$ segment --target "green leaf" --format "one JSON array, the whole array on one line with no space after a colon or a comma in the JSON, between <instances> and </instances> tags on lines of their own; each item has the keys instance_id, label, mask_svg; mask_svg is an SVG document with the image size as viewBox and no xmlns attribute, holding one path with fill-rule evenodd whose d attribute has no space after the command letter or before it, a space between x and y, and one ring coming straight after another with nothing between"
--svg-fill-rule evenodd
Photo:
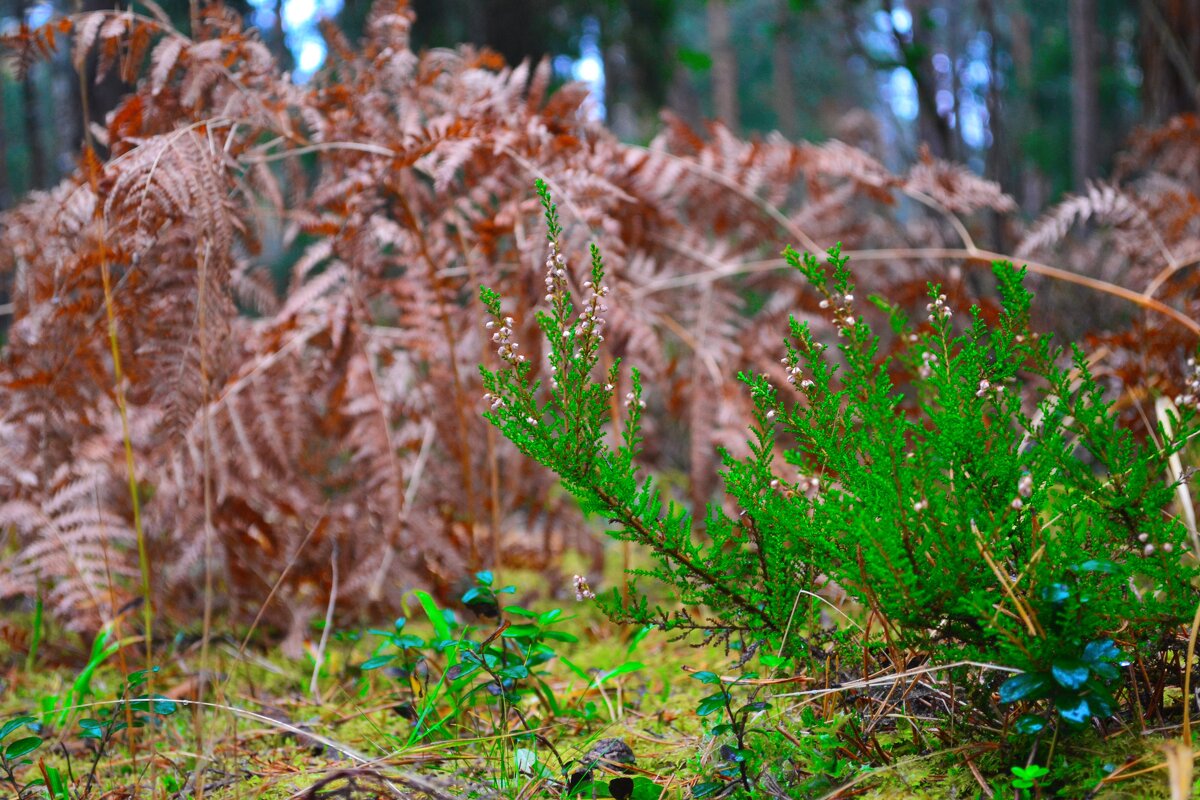
<instances>
[{"instance_id":1,"label":"green leaf","mask_svg":"<svg viewBox=\"0 0 1200 800\"><path fill-rule=\"evenodd\" d=\"M609 680L613 678L640 670L644 668L643 664L639 662L625 662L611 670L600 673L593 678L591 684L591 688L597 687Z\"/></svg>"},{"instance_id":2,"label":"green leaf","mask_svg":"<svg viewBox=\"0 0 1200 800\"><path fill-rule=\"evenodd\" d=\"M536 625L528 624L511 625L501 634L505 638L530 638L536 636L540 630Z\"/></svg>"},{"instance_id":3,"label":"green leaf","mask_svg":"<svg viewBox=\"0 0 1200 800\"><path fill-rule=\"evenodd\" d=\"M999 695L1001 703L1012 703L1028 699L1036 699L1044 697L1051 681L1046 676L1038 673L1022 673L1006 680L999 688Z\"/></svg>"},{"instance_id":4,"label":"green leaf","mask_svg":"<svg viewBox=\"0 0 1200 800\"><path fill-rule=\"evenodd\" d=\"M505 678L516 680L524 679L530 675L529 669L524 664L517 664L498 670L497 674Z\"/></svg>"},{"instance_id":5,"label":"green leaf","mask_svg":"<svg viewBox=\"0 0 1200 800\"><path fill-rule=\"evenodd\" d=\"M364 671L369 671L377 669L391 663L397 657L394 655L380 655L369 659L361 665L360 669Z\"/></svg>"},{"instance_id":6,"label":"green leaf","mask_svg":"<svg viewBox=\"0 0 1200 800\"><path fill-rule=\"evenodd\" d=\"M173 714L178 710L179 706L176 701L160 694L156 694L152 696L153 703L152 707L154 713L163 716L168 716Z\"/></svg>"},{"instance_id":7,"label":"green leaf","mask_svg":"<svg viewBox=\"0 0 1200 800\"><path fill-rule=\"evenodd\" d=\"M564 631L543 631L542 638L548 640L567 642L571 643L580 641L578 636Z\"/></svg>"},{"instance_id":8,"label":"green leaf","mask_svg":"<svg viewBox=\"0 0 1200 800\"><path fill-rule=\"evenodd\" d=\"M1116 570L1113 562L1106 560L1093 559L1081 563L1072 567L1073 570L1079 572L1091 572L1112 573Z\"/></svg>"},{"instance_id":9,"label":"green leaf","mask_svg":"<svg viewBox=\"0 0 1200 800\"><path fill-rule=\"evenodd\" d=\"M10 720L0 727L0 739L4 738L17 729L23 726L36 722L34 717L26 715L17 717Z\"/></svg>"},{"instance_id":10,"label":"green leaf","mask_svg":"<svg viewBox=\"0 0 1200 800\"><path fill-rule=\"evenodd\" d=\"M1044 729L1046 724L1044 719L1035 715L1027 714L1020 717L1015 723L1014 728L1018 734L1029 735L1035 734Z\"/></svg>"},{"instance_id":11,"label":"green leaf","mask_svg":"<svg viewBox=\"0 0 1200 800\"><path fill-rule=\"evenodd\" d=\"M714 794L719 791L726 785L721 782L707 781L698 784L693 787L691 794L693 798L703 798Z\"/></svg>"},{"instance_id":12,"label":"green leaf","mask_svg":"<svg viewBox=\"0 0 1200 800\"><path fill-rule=\"evenodd\" d=\"M1083 660L1094 666L1098 662L1115 660L1121 656L1120 651L1111 639L1092 641L1085 647L1083 655Z\"/></svg>"},{"instance_id":13,"label":"green leaf","mask_svg":"<svg viewBox=\"0 0 1200 800\"><path fill-rule=\"evenodd\" d=\"M700 716L706 716L714 712L725 708L725 700L726 696L724 692L721 692L707 696L700 701L697 706L697 714Z\"/></svg>"},{"instance_id":14,"label":"green leaf","mask_svg":"<svg viewBox=\"0 0 1200 800\"><path fill-rule=\"evenodd\" d=\"M627 647L627 655L630 655L645 638L657 626L651 625L645 625L638 630L631 639Z\"/></svg>"},{"instance_id":15,"label":"green leaf","mask_svg":"<svg viewBox=\"0 0 1200 800\"><path fill-rule=\"evenodd\" d=\"M60 769L56 767L47 765L45 768L48 779L48 787L52 800L69 800L69 795L66 782Z\"/></svg>"},{"instance_id":16,"label":"green leaf","mask_svg":"<svg viewBox=\"0 0 1200 800\"><path fill-rule=\"evenodd\" d=\"M1051 673L1057 683L1067 689L1078 689L1086 682L1090 674L1088 666L1080 661L1073 659L1053 663Z\"/></svg>"},{"instance_id":17,"label":"green leaf","mask_svg":"<svg viewBox=\"0 0 1200 800\"><path fill-rule=\"evenodd\" d=\"M514 754L514 758L515 766L518 772L524 774L532 774L535 766L538 762L536 753L532 750L525 748L518 748Z\"/></svg>"},{"instance_id":18,"label":"green leaf","mask_svg":"<svg viewBox=\"0 0 1200 800\"><path fill-rule=\"evenodd\" d=\"M562 617L563 613L561 609L555 608L540 614L537 618L537 624L544 626L548 625Z\"/></svg>"},{"instance_id":19,"label":"green leaf","mask_svg":"<svg viewBox=\"0 0 1200 800\"><path fill-rule=\"evenodd\" d=\"M691 675L694 679L706 684L720 684L720 678L716 673L709 671L699 671Z\"/></svg>"},{"instance_id":20,"label":"green leaf","mask_svg":"<svg viewBox=\"0 0 1200 800\"><path fill-rule=\"evenodd\" d=\"M491 586L494 581L494 574L490 571L478 571L475 575L477 582L485 586Z\"/></svg>"},{"instance_id":21,"label":"green leaf","mask_svg":"<svg viewBox=\"0 0 1200 800\"><path fill-rule=\"evenodd\" d=\"M1092 711L1086 698L1060 700L1056 705L1060 716L1069 723L1077 725L1085 724L1092 716Z\"/></svg>"},{"instance_id":22,"label":"green leaf","mask_svg":"<svg viewBox=\"0 0 1200 800\"><path fill-rule=\"evenodd\" d=\"M42 738L35 736L29 736L17 740L8 745L4 751L5 759L10 761L21 758L39 747L42 743Z\"/></svg>"},{"instance_id":23,"label":"green leaf","mask_svg":"<svg viewBox=\"0 0 1200 800\"><path fill-rule=\"evenodd\" d=\"M1064 602L1071 596L1071 589L1068 585L1061 583L1052 583L1042 589L1041 595L1044 600L1056 604Z\"/></svg>"},{"instance_id":24,"label":"green leaf","mask_svg":"<svg viewBox=\"0 0 1200 800\"><path fill-rule=\"evenodd\" d=\"M418 636L410 634L404 634L391 637L391 643L396 647L402 649L418 649L423 647L427 644L424 639Z\"/></svg>"},{"instance_id":25,"label":"green leaf","mask_svg":"<svg viewBox=\"0 0 1200 800\"><path fill-rule=\"evenodd\" d=\"M436 638L440 640L448 640L452 638L450 627L441 610L432 596L422 590L414 590L413 595L421 605L434 629Z\"/></svg>"}]
</instances>

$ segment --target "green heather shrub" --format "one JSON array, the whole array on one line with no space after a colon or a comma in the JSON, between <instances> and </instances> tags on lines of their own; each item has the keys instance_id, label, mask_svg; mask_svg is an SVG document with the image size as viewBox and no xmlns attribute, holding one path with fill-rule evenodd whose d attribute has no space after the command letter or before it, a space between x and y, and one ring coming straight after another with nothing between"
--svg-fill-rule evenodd
<instances>
[{"instance_id":1,"label":"green heather shrub","mask_svg":"<svg viewBox=\"0 0 1200 800\"><path fill-rule=\"evenodd\" d=\"M1197 567L1187 529L1169 513L1177 488L1167 477L1167 461L1197 429L1195 409L1186 408L1145 445L1124 429L1078 347L1065 352L1029 329L1030 296L1022 286L1024 272L1007 263L994 264L1002 311L990 326L976 307L960 325L937 287L931 285L927 317L912 325L901 310L876 297L902 347L894 359L882 356L838 247L829 250L827 267L788 248L784 255L819 295L837 333L836 348L817 340L808 325L793 318L780 352L788 383L777 387L764 375L738 375L755 401L747 458L722 452L724 488L733 504L710 503L701 519L663 496L637 466L643 397L636 369L623 387L618 364L602 375L598 370L607 297L601 255L593 245L582 310L571 295L555 205L539 181L548 228L547 311L537 317L548 343L549 380L537 380L495 292L480 289L503 368L482 370L492 422L529 457L552 469L585 510L611 521L610 535L644 546L655 566L639 573L674 590L672 608L653 607L639 590L605 592L598 600L614 619L782 649L798 668L814 669L852 648L861 655L863 635L899 669L913 653L928 654L941 663L967 658L1026 671L1001 690L1002 701L1046 699L1070 723L1113 713L1109 685L1120 676L1119 662L1139 654L1159 653L1195 610ZM822 623L823 591L836 584L855 602L843 606L858 628ZM613 393L624 394L624 414L616 414Z\"/></svg>"}]
</instances>

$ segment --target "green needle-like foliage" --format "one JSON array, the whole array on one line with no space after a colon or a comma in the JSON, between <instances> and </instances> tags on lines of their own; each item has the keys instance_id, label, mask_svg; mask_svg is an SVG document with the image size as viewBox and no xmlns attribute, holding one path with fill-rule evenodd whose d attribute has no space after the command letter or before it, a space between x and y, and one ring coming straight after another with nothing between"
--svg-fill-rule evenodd
<instances>
[{"instance_id":1,"label":"green needle-like foliage","mask_svg":"<svg viewBox=\"0 0 1200 800\"><path fill-rule=\"evenodd\" d=\"M482 371L492 409L486 416L525 453L556 472L584 509L611 521L613 537L643 545L655 560L644 574L674 590L675 608L653 608L638 591L599 598L617 619L716 636L769 641L802 664L822 664L849 634L822 621L823 589L836 584L856 602L845 609L892 652L931 652L939 661L968 658L1049 674L1092 643L1113 638L1123 653L1160 652L1168 633L1193 616L1197 565L1185 526L1169 514L1176 489L1167 476L1167 459L1197 432L1195 409L1189 408L1145 445L1123 428L1080 349L1065 353L1029 329L1030 294L1022 286L1024 272L1005 262L994 265L1003 310L993 326L975 309L959 334L939 287L931 285L927 319L914 328L899 310L876 298L904 347L896 361L880 356L877 337L860 315L845 257L833 247L826 265L788 249L784 255L821 296L839 338L834 349L796 319L780 351L790 386L776 387L765 375L739 375L755 402L747 458L722 453L724 486L737 512L710 503L701 526L682 506L668 501L637 466L642 397L636 369L618 415L619 367L599 371L606 292L601 256L593 245L588 298L576 313L555 208L542 182L538 184L548 226L547 288L550 311L537 317L548 344L549 386L542 386L512 340L513 324L494 291L480 290L504 368ZM1112 678L1108 667L1092 677Z\"/></svg>"}]
</instances>

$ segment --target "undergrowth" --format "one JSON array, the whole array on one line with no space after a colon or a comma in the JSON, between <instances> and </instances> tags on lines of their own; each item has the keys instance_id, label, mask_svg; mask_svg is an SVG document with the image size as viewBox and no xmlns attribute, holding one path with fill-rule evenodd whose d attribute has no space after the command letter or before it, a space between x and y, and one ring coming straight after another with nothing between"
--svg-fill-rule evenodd
<instances>
[{"instance_id":1,"label":"undergrowth","mask_svg":"<svg viewBox=\"0 0 1200 800\"><path fill-rule=\"evenodd\" d=\"M1025 224L999 185L928 155L898 174L855 146L740 138L717 123L696 131L671 117L649 147L631 146L588 119L580 85L553 88L550 65L514 65L471 47L414 54L408 3L380 0L356 45L327 25L328 66L298 87L250 27L220 2L198 4L184 33L158 7L76 14L4 32L17 71L59 56L120 74L132 90L103 125L90 126L78 169L58 188L32 196L0 220L0 277L8 316L0 373L0 648L0 794L75 800L98 797L600 796L629 797L1163 796L1191 785L1191 707L1198 543L1190 492L1200 374L1186 359L1200 330L1197 119L1185 116L1135 138L1114 175ZM1037 279L1043 318L1092 334L1061 350L1033 329L1027 284ZM550 175L568 224L540 186L551 249L540 244L529 180ZM782 235L813 253L838 240L827 260L772 251ZM567 256L592 235L605 242L582 271ZM500 574L520 587L537 581L542 601L518 600ZM625 547L602 550L591 533L605 523ZM534 324L520 313L545 292L549 309ZM973 268L994 262L1000 301ZM472 295L482 281L489 316L481 329ZM525 458L475 412L484 391L492 420ZM848 262L881 268L852 286ZM491 346L502 366L473 372Z\"/></svg>"},{"instance_id":2,"label":"undergrowth","mask_svg":"<svg viewBox=\"0 0 1200 800\"><path fill-rule=\"evenodd\" d=\"M775 654L774 672L828 683L850 669L860 677L948 671L948 695L938 701L949 723L937 734L947 744L959 744L955 693L970 700L965 721L1036 737L1091 723L1127 724L1164 711L1170 686L1179 686L1178 635L1193 615L1200 544L1183 519L1169 514L1182 478L1171 478L1171 462L1198 430L1194 396L1179 409L1168 403L1153 440L1142 444L1123 426L1079 346L1065 352L1029 328L1030 296L1022 286L1023 272L1004 262L994 266L1002 307L990 325L977 307L959 327L940 287L931 284L925 318L916 326L883 297L871 299L887 316L903 348L895 359L879 356L879 338L860 313L845 256L833 247L826 267L789 249L784 255L819 295L839 341L834 349L794 317L780 350L789 385L785 393L764 375L739 374L755 404L747 457L721 453L727 504L713 501L702 516L664 497L637 464L643 401L640 373L630 371L622 420L609 434L622 378L618 362L599 371L608 294L601 254L594 244L579 311L569 288L573 276L560 245L561 225L545 184L538 182L547 228L546 286L549 309L536 317L546 342L544 366L524 357L496 292L480 289L502 370L481 368L492 422L525 453L557 473L585 511L610 521L610 536L646 547L655 566L633 573L671 588L670 605L650 605L634 580L598 599L612 619L735 644L747 657L761 648ZM729 710L740 752L743 726ZM1027 712L1014 721L1004 705Z\"/></svg>"}]
</instances>

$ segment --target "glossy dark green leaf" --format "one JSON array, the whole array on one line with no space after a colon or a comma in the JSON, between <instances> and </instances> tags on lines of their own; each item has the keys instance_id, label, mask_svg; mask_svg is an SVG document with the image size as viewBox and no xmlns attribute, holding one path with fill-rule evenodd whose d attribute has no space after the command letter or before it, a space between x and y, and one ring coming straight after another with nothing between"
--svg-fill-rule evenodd
<instances>
[{"instance_id":1,"label":"glossy dark green leaf","mask_svg":"<svg viewBox=\"0 0 1200 800\"><path fill-rule=\"evenodd\" d=\"M1085 724L1092 716L1092 711L1086 698L1079 698L1077 699L1066 699L1056 704L1060 716L1066 721L1072 724L1078 725Z\"/></svg>"},{"instance_id":2,"label":"glossy dark green leaf","mask_svg":"<svg viewBox=\"0 0 1200 800\"><path fill-rule=\"evenodd\" d=\"M173 714L178 710L179 706L177 702L172 699L159 694L152 695L152 709L154 713L164 716L168 716Z\"/></svg>"},{"instance_id":3,"label":"glossy dark green leaf","mask_svg":"<svg viewBox=\"0 0 1200 800\"><path fill-rule=\"evenodd\" d=\"M697 714L701 716L705 716L725 707L725 695L723 692L710 695L702 699L697 706Z\"/></svg>"},{"instance_id":4,"label":"glossy dark green leaf","mask_svg":"<svg viewBox=\"0 0 1200 800\"><path fill-rule=\"evenodd\" d=\"M1044 719L1034 715L1028 714L1020 717L1016 722L1014 726L1015 731L1020 734L1027 735L1035 734L1045 729L1046 723Z\"/></svg>"},{"instance_id":5,"label":"glossy dark green leaf","mask_svg":"<svg viewBox=\"0 0 1200 800\"><path fill-rule=\"evenodd\" d=\"M11 733L20 727L32 724L36 721L33 716L24 715L12 719L0 726L0 740L6 737Z\"/></svg>"},{"instance_id":6,"label":"glossy dark green leaf","mask_svg":"<svg viewBox=\"0 0 1200 800\"><path fill-rule=\"evenodd\" d=\"M1051 673L1055 681L1062 687L1073 690L1082 687L1090 675L1090 671L1087 665L1080 661L1073 659L1057 661L1052 665Z\"/></svg>"},{"instance_id":7,"label":"glossy dark green leaf","mask_svg":"<svg viewBox=\"0 0 1200 800\"><path fill-rule=\"evenodd\" d=\"M1053 583L1042 588L1042 598L1047 601L1053 603L1061 603L1068 599L1071 595L1071 589L1068 585L1061 583Z\"/></svg>"},{"instance_id":8,"label":"glossy dark green leaf","mask_svg":"<svg viewBox=\"0 0 1200 800\"><path fill-rule=\"evenodd\" d=\"M1101 661L1108 661L1115 660L1120 657L1120 650L1111 639L1093 641L1086 646L1083 655L1083 660L1091 664Z\"/></svg>"},{"instance_id":9,"label":"glossy dark green leaf","mask_svg":"<svg viewBox=\"0 0 1200 800\"><path fill-rule=\"evenodd\" d=\"M716 673L709 671L698 671L692 675L693 678L705 684L720 684L720 678Z\"/></svg>"},{"instance_id":10,"label":"glossy dark green leaf","mask_svg":"<svg viewBox=\"0 0 1200 800\"><path fill-rule=\"evenodd\" d=\"M5 748L4 755L6 760L14 760L26 755L39 747L42 743L42 738L35 736L28 736L14 741Z\"/></svg>"},{"instance_id":11,"label":"glossy dark green leaf","mask_svg":"<svg viewBox=\"0 0 1200 800\"><path fill-rule=\"evenodd\" d=\"M547 625L557 620L562 617L563 613L562 609L555 608L540 614L537 618L537 623L543 626Z\"/></svg>"},{"instance_id":12,"label":"glossy dark green leaf","mask_svg":"<svg viewBox=\"0 0 1200 800\"><path fill-rule=\"evenodd\" d=\"M1011 703L1029 699L1037 699L1044 696L1051 682L1047 676L1036 673L1022 673L1006 680L999 688L999 696L1002 703Z\"/></svg>"}]
</instances>

